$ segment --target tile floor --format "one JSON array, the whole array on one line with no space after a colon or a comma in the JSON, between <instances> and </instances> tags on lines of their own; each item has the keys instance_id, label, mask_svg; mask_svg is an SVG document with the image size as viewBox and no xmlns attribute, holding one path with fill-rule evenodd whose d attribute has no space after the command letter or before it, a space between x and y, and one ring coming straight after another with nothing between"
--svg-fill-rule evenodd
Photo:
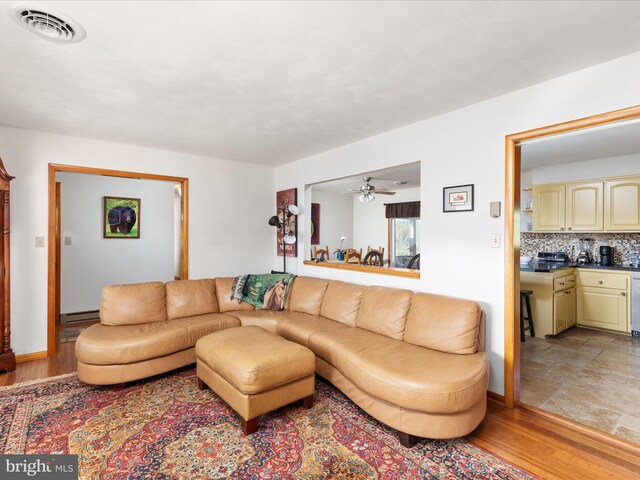
<instances>
[{"instance_id":1,"label":"tile floor","mask_svg":"<svg viewBox=\"0 0 640 480\"><path fill-rule=\"evenodd\" d=\"M555 413L640 444L640 338L575 327L558 335L545 338L532 338L527 335L525 343L521 343L521 402Z\"/></svg>"}]
</instances>

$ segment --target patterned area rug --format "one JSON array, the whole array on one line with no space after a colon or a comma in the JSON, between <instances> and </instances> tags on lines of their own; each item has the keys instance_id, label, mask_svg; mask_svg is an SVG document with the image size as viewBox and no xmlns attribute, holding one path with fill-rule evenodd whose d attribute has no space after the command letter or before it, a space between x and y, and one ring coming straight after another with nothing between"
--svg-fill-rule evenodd
<instances>
[{"instance_id":1,"label":"patterned area rug","mask_svg":"<svg viewBox=\"0 0 640 480\"><path fill-rule=\"evenodd\" d=\"M233 478L238 479L394 479L529 479L534 477L461 439L449 441L422 441L412 449L402 448L397 439L396 432L367 415L331 385L318 380L313 409L305 410L296 403L261 418L257 432L247 438L241 433L239 418L214 392L197 390L194 368L174 373L135 383L120 391L84 385L73 374L43 381L0 388L0 451L6 454L33 453L75 453L79 455L80 478L95 478L119 480L126 478L201 479Z\"/></svg>"}]
</instances>

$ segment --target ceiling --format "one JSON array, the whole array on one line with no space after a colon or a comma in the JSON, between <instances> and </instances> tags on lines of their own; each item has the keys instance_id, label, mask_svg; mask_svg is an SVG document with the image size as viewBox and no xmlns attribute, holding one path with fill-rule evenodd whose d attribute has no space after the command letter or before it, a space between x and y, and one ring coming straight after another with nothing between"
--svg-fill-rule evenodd
<instances>
[{"instance_id":1,"label":"ceiling","mask_svg":"<svg viewBox=\"0 0 640 480\"><path fill-rule=\"evenodd\" d=\"M16 24L7 13L17 2L0 2L0 125L134 144L259 164L279 165L640 50L640 37L637 33L640 2L537 1L383 2L260 2L100 1L39 2L40 8L52 8L80 22L88 32L84 42L61 46L33 35Z\"/></svg>"},{"instance_id":2,"label":"ceiling","mask_svg":"<svg viewBox=\"0 0 640 480\"><path fill-rule=\"evenodd\" d=\"M636 154L640 154L640 123L637 119L598 127L593 127L560 135L546 137L522 145L521 156L523 170L546 166L564 164Z\"/></svg>"},{"instance_id":3,"label":"ceiling","mask_svg":"<svg viewBox=\"0 0 640 480\"><path fill-rule=\"evenodd\" d=\"M312 185L314 191L318 190L333 194L347 194L348 189L358 189L364 185L363 177L367 176L371 177L370 184L378 189L385 188L391 191L420 187L420 176L421 166L420 162L414 162L409 164L401 165L381 170L373 171L325 182L318 183ZM407 183L403 185L395 184L394 181L403 181Z\"/></svg>"}]
</instances>

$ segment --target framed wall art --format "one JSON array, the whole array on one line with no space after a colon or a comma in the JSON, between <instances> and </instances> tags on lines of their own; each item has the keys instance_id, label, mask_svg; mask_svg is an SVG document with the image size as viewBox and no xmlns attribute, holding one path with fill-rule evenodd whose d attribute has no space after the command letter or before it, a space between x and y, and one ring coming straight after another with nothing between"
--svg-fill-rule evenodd
<instances>
[{"instance_id":1,"label":"framed wall art","mask_svg":"<svg viewBox=\"0 0 640 480\"><path fill-rule=\"evenodd\" d=\"M463 185L447 187L443 187L443 212L448 213L453 212L474 211L474 187L473 183L468 185Z\"/></svg>"},{"instance_id":2,"label":"framed wall art","mask_svg":"<svg viewBox=\"0 0 640 480\"><path fill-rule=\"evenodd\" d=\"M276 194L276 207L280 222L284 221L283 216L284 218L283 212L287 209L289 205L297 205L297 188L293 188L286 190L278 191ZM282 228L277 228L277 256L283 256L286 246L286 256L293 257L297 257L297 241L292 244L284 244L283 237ZM286 233L292 233L297 239L297 215L290 215L292 216L287 216L285 230Z\"/></svg>"},{"instance_id":3,"label":"framed wall art","mask_svg":"<svg viewBox=\"0 0 640 480\"><path fill-rule=\"evenodd\" d=\"M103 209L103 238L107 239L116 238L121 238L140 239L140 216L141 198L136 198L114 197L104 196Z\"/></svg>"}]
</instances>

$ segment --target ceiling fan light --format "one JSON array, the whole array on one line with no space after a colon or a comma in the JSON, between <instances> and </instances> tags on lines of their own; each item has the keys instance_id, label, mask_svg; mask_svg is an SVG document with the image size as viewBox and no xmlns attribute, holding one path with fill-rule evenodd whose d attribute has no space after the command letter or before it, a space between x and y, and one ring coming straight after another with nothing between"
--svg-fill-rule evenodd
<instances>
[{"instance_id":1,"label":"ceiling fan light","mask_svg":"<svg viewBox=\"0 0 640 480\"><path fill-rule=\"evenodd\" d=\"M360 202L364 202L365 200L365 194L363 193L358 196L358 198Z\"/></svg>"},{"instance_id":2,"label":"ceiling fan light","mask_svg":"<svg viewBox=\"0 0 640 480\"><path fill-rule=\"evenodd\" d=\"M366 193L365 200L368 204L369 203L373 202L375 199L375 195L372 193L368 193L367 195Z\"/></svg>"}]
</instances>

